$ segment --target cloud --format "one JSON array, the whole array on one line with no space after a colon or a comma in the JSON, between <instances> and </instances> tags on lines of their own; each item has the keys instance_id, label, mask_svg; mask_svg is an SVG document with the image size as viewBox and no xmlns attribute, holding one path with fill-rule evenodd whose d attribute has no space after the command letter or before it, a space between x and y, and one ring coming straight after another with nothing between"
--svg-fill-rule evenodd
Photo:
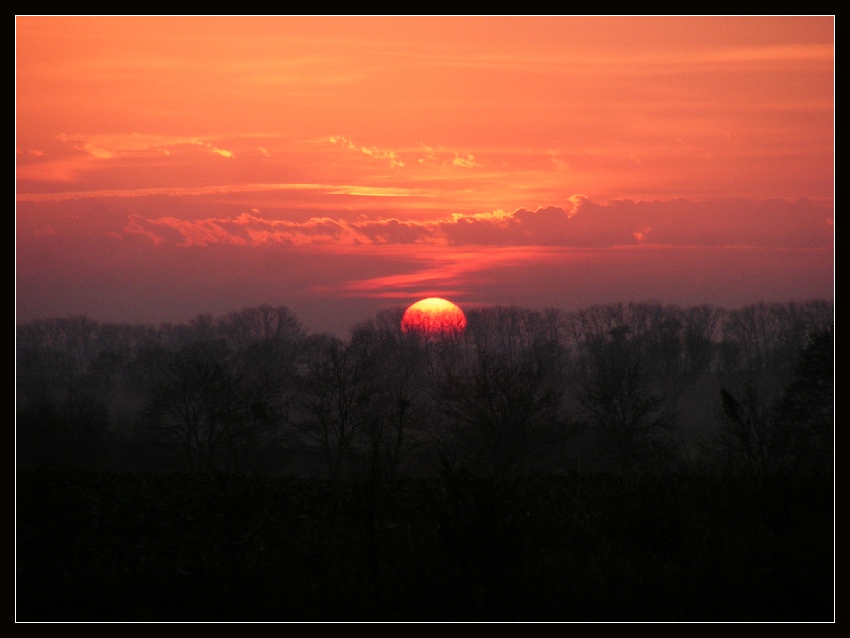
<instances>
[{"instance_id":1,"label":"cloud","mask_svg":"<svg viewBox=\"0 0 850 638\"><path fill-rule=\"evenodd\" d=\"M472 168L480 165L474 160L474 156L471 154L466 154L465 158L461 157L457 154L455 154L455 157L452 161L452 165L465 168Z\"/></svg>"},{"instance_id":2,"label":"cloud","mask_svg":"<svg viewBox=\"0 0 850 638\"><path fill-rule=\"evenodd\" d=\"M445 166L463 168L473 168L481 165L475 158L472 153L446 149L442 147L436 148L421 143L417 149L407 149L403 154L408 157L409 161L424 165ZM370 146L357 145L350 137L332 135L327 139L332 143L349 150L356 151L376 159L389 161L390 165L394 167L405 167L405 161L402 157L402 152Z\"/></svg>"},{"instance_id":3,"label":"cloud","mask_svg":"<svg viewBox=\"0 0 850 638\"><path fill-rule=\"evenodd\" d=\"M155 244L174 244L186 247L204 247L213 244L225 244L251 246L279 243L298 246L309 243L324 243L357 241L357 237L349 237L350 231L344 224L328 219L312 219L307 222L299 223L263 219L247 212L234 218L191 220L169 217L147 219L139 215L131 215L123 232L139 234L149 237Z\"/></svg>"},{"instance_id":4,"label":"cloud","mask_svg":"<svg viewBox=\"0 0 850 638\"><path fill-rule=\"evenodd\" d=\"M161 196L184 197L239 193L286 191L318 191L336 195L346 195L370 197L431 197L430 191L397 187L380 187L299 183L252 183L247 184L227 184L212 186L188 187L162 187L135 189L117 189L82 191L70 191L50 193L23 193L16 196L18 202L52 202L119 197L126 198ZM54 169L49 173L49 180L60 181L67 174L58 172L62 165L58 163L56 165L48 164L36 165L43 172L46 167ZM18 170L18 176L27 179L37 179L35 171L23 172L34 167L24 167ZM74 181L68 169L66 181Z\"/></svg>"},{"instance_id":5,"label":"cloud","mask_svg":"<svg viewBox=\"0 0 850 638\"><path fill-rule=\"evenodd\" d=\"M337 246L438 245L446 246L602 248L640 244L654 246L749 246L813 248L831 245L833 233L831 206L806 200L792 202L778 201L724 200L701 202L683 200L661 201L640 201L622 200L602 205L578 196L562 207L550 206L535 210L519 209L510 213L499 210L471 215L455 214L448 218L426 221L394 218L347 220L322 217L299 222L262 218L256 209L233 218L186 220L169 217L148 219L134 214L124 231L149 236L156 244L171 243L183 246L205 246L216 243L252 246L272 244Z\"/></svg>"},{"instance_id":6,"label":"cloud","mask_svg":"<svg viewBox=\"0 0 850 638\"><path fill-rule=\"evenodd\" d=\"M295 222L265 219L254 214L255 209L250 213L245 213L233 218L190 220L168 217L148 219L138 215L131 215L123 231L128 234L140 234L148 237L156 244L173 244L186 247L225 244L248 246L279 244L294 246L315 245L347 245L395 243L400 244L417 243L428 239L428 231L417 222L404 223L393 220L350 222L325 218L313 218L304 222Z\"/></svg>"},{"instance_id":7,"label":"cloud","mask_svg":"<svg viewBox=\"0 0 850 638\"><path fill-rule=\"evenodd\" d=\"M568 210L562 207L551 206L533 211L518 209L512 213L496 212L492 214L471 216L457 215L449 222L444 223L441 227L449 243L456 244L501 245L571 245L576 239L571 236L570 217Z\"/></svg>"},{"instance_id":8,"label":"cloud","mask_svg":"<svg viewBox=\"0 0 850 638\"><path fill-rule=\"evenodd\" d=\"M398 167L403 167L404 163L398 159L396 153L393 151L384 150L373 147L361 147L361 152L371 157L378 159L384 159L389 161L391 166Z\"/></svg>"},{"instance_id":9,"label":"cloud","mask_svg":"<svg viewBox=\"0 0 850 638\"><path fill-rule=\"evenodd\" d=\"M418 157L417 162L422 165L433 165L452 166L462 168L473 168L481 165L475 158L473 154L467 152L451 151L441 147L436 149L424 144L420 144L420 150L425 152L424 157Z\"/></svg>"},{"instance_id":10,"label":"cloud","mask_svg":"<svg viewBox=\"0 0 850 638\"><path fill-rule=\"evenodd\" d=\"M729 246L814 247L827 246L833 241L832 230L825 221L833 216L833 204L806 199L792 201L778 200L718 199L701 201L676 199L667 201L617 200L601 206L585 199L578 205L574 219L576 235L581 236L587 245L602 244L605 236L614 243L651 242L662 245Z\"/></svg>"},{"instance_id":11,"label":"cloud","mask_svg":"<svg viewBox=\"0 0 850 638\"><path fill-rule=\"evenodd\" d=\"M168 149L183 146L197 145L211 147L213 143L205 138L182 136L143 134L104 134L88 135L60 133L56 138L61 142L71 144L77 149L98 157L106 158L121 157L144 157L144 156L169 154Z\"/></svg>"},{"instance_id":12,"label":"cloud","mask_svg":"<svg viewBox=\"0 0 850 638\"><path fill-rule=\"evenodd\" d=\"M342 136L330 136L329 141L333 144L337 144L345 148L352 150L357 150L366 155L377 159L389 161L390 165L394 167L404 167L404 162L399 159L395 151L377 148L378 147L369 147L357 145L349 138Z\"/></svg>"},{"instance_id":13,"label":"cloud","mask_svg":"<svg viewBox=\"0 0 850 638\"><path fill-rule=\"evenodd\" d=\"M80 173L94 170L93 164L99 161L93 155L88 154L75 157L23 165L19 165L16 169L16 175L19 180L25 181L42 182L65 183L69 184L77 181ZM29 194L17 194L18 201L25 201Z\"/></svg>"},{"instance_id":14,"label":"cloud","mask_svg":"<svg viewBox=\"0 0 850 638\"><path fill-rule=\"evenodd\" d=\"M376 197L423 197L430 196L430 192L422 189L414 189L398 187L385 187L357 186L348 185L342 186L327 187L330 194L349 195Z\"/></svg>"},{"instance_id":15,"label":"cloud","mask_svg":"<svg viewBox=\"0 0 850 638\"><path fill-rule=\"evenodd\" d=\"M233 152L223 149L217 147L211 142L205 142L197 139L190 142L194 145L201 146L205 146L211 154L217 154L223 157L230 158L234 156Z\"/></svg>"},{"instance_id":16,"label":"cloud","mask_svg":"<svg viewBox=\"0 0 850 638\"><path fill-rule=\"evenodd\" d=\"M511 268L525 263L547 261L551 256L549 249L521 247L517 248L476 248L472 250L458 250L452 247L432 245L410 257L413 267L411 272L368 278L350 280L339 285L318 287L313 292L332 293L342 296L380 298L386 299L435 296L448 296L466 294L460 291L466 290L484 273L491 272L495 268Z\"/></svg>"},{"instance_id":17,"label":"cloud","mask_svg":"<svg viewBox=\"0 0 850 638\"><path fill-rule=\"evenodd\" d=\"M230 158L235 156L232 151L220 148L204 138L182 136L127 134L72 135L61 133L54 138L62 144L51 152L52 160L17 166L17 175L20 180L46 182L78 182L87 173L101 172L114 167L112 162L102 160L128 161L137 160L159 162L163 156L171 156L172 152L181 147L185 148L204 147L210 153ZM45 157L47 153L40 151L29 151L29 155L39 159Z\"/></svg>"},{"instance_id":18,"label":"cloud","mask_svg":"<svg viewBox=\"0 0 850 638\"><path fill-rule=\"evenodd\" d=\"M103 148L94 144L85 144L82 146L77 148L84 151L89 154L100 159L111 159L115 157L116 153Z\"/></svg>"},{"instance_id":19,"label":"cloud","mask_svg":"<svg viewBox=\"0 0 850 638\"><path fill-rule=\"evenodd\" d=\"M793 62L804 61L808 62L815 61L829 62L834 59L834 45L822 44L789 44L787 45L772 45L753 47L741 47L732 49L712 51L704 56L705 61L720 62L756 62L779 61Z\"/></svg>"},{"instance_id":20,"label":"cloud","mask_svg":"<svg viewBox=\"0 0 850 638\"><path fill-rule=\"evenodd\" d=\"M652 229L648 226L638 230L635 230L632 234L638 242L642 242L646 240L650 233Z\"/></svg>"}]
</instances>

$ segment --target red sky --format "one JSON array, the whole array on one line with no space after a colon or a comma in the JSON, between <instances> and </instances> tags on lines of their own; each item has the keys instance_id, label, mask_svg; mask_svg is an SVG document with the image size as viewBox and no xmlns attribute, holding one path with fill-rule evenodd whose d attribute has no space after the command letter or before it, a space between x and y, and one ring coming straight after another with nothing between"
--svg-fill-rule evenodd
<instances>
[{"instance_id":1,"label":"red sky","mask_svg":"<svg viewBox=\"0 0 850 638\"><path fill-rule=\"evenodd\" d=\"M834 141L834 17L669 18L607 17L222 18L24 17L16 18L17 162L16 241L18 322L80 313L101 321L184 322L203 311L219 314L263 303L289 306L311 330L343 333L380 309L431 296L445 296L465 308L494 304L573 309L599 303L656 300L664 303L725 305L833 297Z\"/></svg>"}]
</instances>

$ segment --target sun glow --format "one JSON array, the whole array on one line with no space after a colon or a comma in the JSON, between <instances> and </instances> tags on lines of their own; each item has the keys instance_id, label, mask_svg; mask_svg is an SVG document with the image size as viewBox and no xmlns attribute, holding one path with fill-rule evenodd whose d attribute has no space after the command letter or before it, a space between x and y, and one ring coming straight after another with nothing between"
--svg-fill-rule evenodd
<instances>
[{"instance_id":1,"label":"sun glow","mask_svg":"<svg viewBox=\"0 0 850 638\"><path fill-rule=\"evenodd\" d=\"M417 333L426 336L454 336L462 334L466 327L467 321L463 312L456 304L441 298L431 297L419 301L409 306L402 317L401 326L404 333Z\"/></svg>"}]
</instances>

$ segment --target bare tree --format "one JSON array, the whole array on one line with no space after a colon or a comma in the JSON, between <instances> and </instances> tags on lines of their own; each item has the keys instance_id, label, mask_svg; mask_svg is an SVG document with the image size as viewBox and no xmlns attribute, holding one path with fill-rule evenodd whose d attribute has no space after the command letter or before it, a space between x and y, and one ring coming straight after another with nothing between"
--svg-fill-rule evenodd
<instances>
[{"instance_id":1,"label":"bare tree","mask_svg":"<svg viewBox=\"0 0 850 638\"><path fill-rule=\"evenodd\" d=\"M763 476L772 472L789 470L826 471L832 467L834 427L834 380L833 333L828 329L813 334L807 347L803 348L793 379L779 396L759 388L752 382L746 382L738 392L721 388L719 425L714 438L714 450L728 469L750 475Z\"/></svg>"},{"instance_id":2,"label":"bare tree","mask_svg":"<svg viewBox=\"0 0 850 638\"><path fill-rule=\"evenodd\" d=\"M684 350L687 368L691 374L698 375L709 369L714 357L716 337L721 317L723 311L708 305L703 305L688 308L683 311L683 319L685 330Z\"/></svg>"},{"instance_id":3,"label":"bare tree","mask_svg":"<svg viewBox=\"0 0 850 638\"><path fill-rule=\"evenodd\" d=\"M799 469L818 472L831 471L834 465L835 416L834 411L834 331L831 327L814 333L801 354L793 379L786 389L779 406L781 418L789 430L791 446L795 453L796 465Z\"/></svg>"},{"instance_id":4,"label":"bare tree","mask_svg":"<svg viewBox=\"0 0 850 638\"><path fill-rule=\"evenodd\" d=\"M304 338L304 330L297 318L285 307L273 307L269 305L263 305L258 307L245 308L217 321L217 330L233 349L237 351L245 351L253 345L274 343L281 344L294 344Z\"/></svg>"},{"instance_id":5,"label":"bare tree","mask_svg":"<svg viewBox=\"0 0 850 638\"><path fill-rule=\"evenodd\" d=\"M474 470L497 476L508 476L523 472L531 466L533 459L543 456L547 446L568 430L562 407L563 391L561 373L565 354L558 343L552 341L551 327L541 313L513 308L496 308L470 312L466 338L431 353L429 373L431 387L437 409L444 417L448 449Z\"/></svg>"},{"instance_id":6,"label":"bare tree","mask_svg":"<svg viewBox=\"0 0 850 638\"><path fill-rule=\"evenodd\" d=\"M177 444L182 447L188 467L196 470L209 469L244 470L244 455L240 455L240 436L244 434L242 427L251 414L240 384L240 380L232 364L232 353L223 341L209 341L186 346L176 353L166 353L166 364L160 378L154 385L147 409L146 417L149 428L160 440Z\"/></svg>"},{"instance_id":7,"label":"bare tree","mask_svg":"<svg viewBox=\"0 0 850 638\"><path fill-rule=\"evenodd\" d=\"M298 399L292 423L308 442L318 447L324 459L329 475L336 480L342 478L354 442L362 434L367 413L376 394L371 353L356 342L347 344L336 338L326 335L319 335L307 339L302 354L298 382Z\"/></svg>"},{"instance_id":8,"label":"bare tree","mask_svg":"<svg viewBox=\"0 0 850 638\"><path fill-rule=\"evenodd\" d=\"M724 388L720 389L721 401L720 426L715 435L716 448L726 468L754 476L763 476L772 471L786 466L789 460L789 430L779 417L777 401L768 399L752 383L747 383L736 396Z\"/></svg>"},{"instance_id":9,"label":"bare tree","mask_svg":"<svg viewBox=\"0 0 850 638\"><path fill-rule=\"evenodd\" d=\"M364 414L365 470L371 477L396 478L403 460L410 452L423 444L423 429L429 412L428 401L425 391L426 349L429 340L418 334L401 332L400 323L403 310L380 312L375 320L361 325L353 331L352 340L362 354L370 353L373 391L368 410Z\"/></svg>"},{"instance_id":10,"label":"bare tree","mask_svg":"<svg viewBox=\"0 0 850 638\"><path fill-rule=\"evenodd\" d=\"M109 424L109 416L106 404L111 387L111 379L106 381L97 372L100 362L97 353L97 324L83 316L64 319L35 322L19 328L16 358L16 436L18 459L25 465L76 467L101 463Z\"/></svg>"},{"instance_id":11,"label":"bare tree","mask_svg":"<svg viewBox=\"0 0 850 638\"><path fill-rule=\"evenodd\" d=\"M630 470L642 459L647 457L655 446L661 443L660 436L669 425L663 414L663 399L650 388L641 361L629 342L629 330L625 325L612 330L609 338L594 345L591 376L584 384L579 396L579 401L587 420L597 434L604 449L613 453L618 468L623 472Z\"/></svg>"},{"instance_id":12,"label":"bare tree","mask_svg":"<svg viewBox=\"0 0 850 638\"><path fill-rule=\"evenodd\" d=\"M728 312L722 326L723 339L737 354L737 367L744 371L766 372L783 376L786 381L793 372L798 357L805 347L810 335L828 328L832 323L832 304L816 301L803 304L790 303L754 304Z\"/></svg>"}]
</instances>

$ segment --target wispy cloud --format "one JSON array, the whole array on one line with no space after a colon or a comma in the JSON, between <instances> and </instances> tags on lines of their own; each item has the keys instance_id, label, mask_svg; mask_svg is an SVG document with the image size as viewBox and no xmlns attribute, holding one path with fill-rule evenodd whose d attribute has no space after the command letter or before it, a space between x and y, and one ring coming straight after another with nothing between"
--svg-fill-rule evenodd
<instances>
[{"instance_id":1,"label":"wispy cloud","mask_svg":"<svg viewBox=\"0 0 850 638\"><path fill-rule=\"evenodd\" d=\"M494 268L516 266L523 263L546 261L550 256L551 250L531 247L495 248L479 248L459 251L453 247L433 245L408 256L413 263L410 272L371 278L350 280L334 286L317 287L313 292L352 297L365 297L391 299L417 296L446 295L468 289L475 279Z\"/></svg>"},{"instance_id":2,"label":"wispy cloud","mask_svg":"<svg viewBox=\"0 0 850 638\"><path fill-rule=\"evenodd\" d=\"M435 148L422 143L418 147L399 150L391 150L357 144L349 137L332 135L328 139L331 143L366 155L376 159L388 161L392 167L402 168L408 163L414 164L466 168L474 168L482 165L471 152L448 149L443 147Z\"/></svg>"},{"instance_id":3,"label":"wispy cloud","mask_svg":"<svg viewBox=\"0 0 850 638\"><path fill-rule=\"evenodd\" d=\"M566 74L571 76L621 74L644 75L665 74L680 68L692 69L698 65L712 65L716 66L781 62L831 63L834 59L834 46L829 44L810 44L797 43L782 45L746 46L741 47L716 45L707 47L695 46L676 51L655 47L623 53L613 49L602 53L597 49L584 49L571 48L567 53L553 55L530 52L490 53L469 55L441 54L428 56L428 62L434 65L452 68L473 68L528 72L532 68L535 73Z\"/></svg>"},{"instance_id":4,"label":"wispy cloud","mask_svg":"<svg viewBox=\"0 0 850 638\"><path fill-rule=\"evenodd\" d=\"M114 152L103 148L94 144L85 144L78 148L95 157L101 159L111 159L116 156Z\"/></svg>"},{"instance_id":5,"label":"wispy cloud","mask_svg":"<svg viewBox=\"0 0 850 638\"><path fill-rule=\"evenodd\" d=\"M212 147L214 142L213 138L208 138L193 136L185 136L146 134L71 134L61 133L55 138L60 142L65 143L96 156L103 156L108 158L132 156L144 156L152 154L167 154L169 148L173 149L180 146L199 146Z\"/></svg>"},{"instance_id":6,"label":"wispy cloud","mask_svg":"<svg viewBox=\"0 0 850 638\"><path fill-rule=\"evenodd\" d=\"M161 187L134 189L114 189L83 191L69 191L53 193L22 193L17 195L17 202L35 202L64 201L120 197L127 198L158 196L170 196L177 197L240 193L284 191L320 191L329 194L371 197L429 197L432 193L424 189L413 189L394 187L377 187L349 185L306 184L292 183L257 183L253 184L230 184L195 187Z\"/></svg>"},{"instance_id":7,"label":"wispy cloud","mask_svg":"<svg viewBox=\"0 0 850 638\"><path fill-rule=\"evenodd\" d=\"M42 182L58 182L62 183L77 182L85 175L115 168L112 163L137 161L136 167L152 162L159 162L162 158L184 151L198 153L202 147L206 153L227 158L235 158L235 152L221 147L214 139L183 136L124 134L71 135L62 133L53 138L58 144L52 158L45 159L47 154L42 151L30 152L31 160L16 167L19 180Z\"/></svg>"},{"instance_id":8,"label":"wispy cloud","mask_svg":"<svg viewBox=\"0 0 850 638\"><path fill-rule=\"evenodd\" d=\"M472 168L479 165L475 160L473 154L468 154L464 157L460 157L457 153L452 161L452 165L465 168Z\"/></svg>"},{"instance_id":9,"label":"wispy cloud","mask_svg":"<svg viewBox=\"0 0 850 638\"><path fill-rule=\"evenodd\" d=\"M825 44L789 44L787 45L770 45L754 47L743 47L723 49L716 49L701 56L704 60L720 62L755 62L778 61L794 62L803 61L809 62L814 61L831 61L834 57L834 46Z\"/></svg>"},{"instance_id":10,"label":"wispy cloud","mask_svg":"<svg viewBox=\"0 0 850 638\"><path fill-rule=\"evenodd\" d=\"M355 144L351 139L343 136L330 136L329 141L333 144L337 144L348 149L358 151L370 157L381 160L387 160L392 167L404 167L404 162L399 159L395 151L386 149L382 149L375 147L369 147Z\"/></svg>"}]
</instances>

